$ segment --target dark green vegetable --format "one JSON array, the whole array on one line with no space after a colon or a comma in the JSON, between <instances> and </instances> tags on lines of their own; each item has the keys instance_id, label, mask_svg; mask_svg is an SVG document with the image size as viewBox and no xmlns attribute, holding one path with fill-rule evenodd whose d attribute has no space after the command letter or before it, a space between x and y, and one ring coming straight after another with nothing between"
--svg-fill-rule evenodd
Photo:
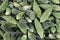
<instances>
[{"instance_id":1,"label":"dark green vegetable","mask_svg":"<svg viewBox=\"0 0 60 40\"><path fill-rule=\"evenodd\" d=\"M60 6L58 5L53 5L54 7L54 11L60 11Z\"/></svg>"},{"instance_id":2,"label":"dark green vegetable","mask_svg":"<svg viewBox=\"0 0 60 40\"><path fill-rule=\"evenodd\" d=\"M20 23L17 23L18 28L24 33L26 34L27 29L25 29L22 27Z\"/></svg>"},{"instance_id":3,"label":"dark green vegetable","mask_svg":"<svg viewBox=\"0 0 60 40\"><path fill-rule=\"evenodd\" d=\"M11 33L7 32L3 35L4 38L2 39L7 40L15 40L14 37L15 36Z\"/></svg>"},{"instance_id":4,"label":"dark green vegetable","mask_svg":"<svg viewBox=\"0 0 60 40\"><path fill-rule=\"evenodd\" d=\"M51 7L47 9L46 9L42 16L41 15L40 22L44 22L48 19L52 12L52 7Z\"/></svg>"},{"instance_id":5,"label":"dark green vegetable","mask_svg":"<svg viewBox=\"0 0 60 40\"><path fill-rule=\"evenodd\" d=\"M55 16L55 17L60 19L60 12L53 12L53 16Z\"/></svg>"},{"instance_id":6,"label":"dark green vegetable","mask_svg":"<svg viewBox=\"0 0 60 40\"><path fill-rule=\"evenodd\" d=\"M2 18L6 20L8 22L13 24L17 24L15 19L13 17L9 16L2 16Z\"/></svg>"},{"instance_id":7,"label":"dark green vegetable","mask_svg":"<svg viewBox=\"0 0 60 40\"><path fill-rule=\"evenodd\" d=\"M44 31L41 25L37 19L34 20L36 21L34 21L37 32L42 39L44 36Z\"/></svg>"},{"instance_id":8,"label":"dark green vegetable","mask_svg":"<svg viewBox=\"0 0 60 40\"><path fill-rule=\"evenodd\" d=\"M40 7L44 9L46 9L52 6L49 4L40 4Z\"/></svg>"},{"instance_id":9,"label":"dark green vegetable","mask_svg":"<svg viewBox=\"0 0 60 40\"><path fill-rule=\"evenodd\" d=\"M38 5L36 1L34 0L33 5L33 9L39 19L40 19L41 15L41 10Z\"/></svg>"}]
</instances>

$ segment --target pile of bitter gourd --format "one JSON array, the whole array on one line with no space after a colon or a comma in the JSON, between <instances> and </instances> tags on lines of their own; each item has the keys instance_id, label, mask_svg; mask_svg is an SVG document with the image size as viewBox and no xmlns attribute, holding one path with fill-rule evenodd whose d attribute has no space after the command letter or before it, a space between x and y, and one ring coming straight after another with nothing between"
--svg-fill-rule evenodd
<instances>
[{"instance_id":1,"label":"pile of bitter gourd","mask_svg":"<svg viewBox=\"0 0 60 40\"><path fill-rule=\"evenodd\" d=\"M60 0L0 0L0 40L60 40Z\"/></svg>"}]
</instances>

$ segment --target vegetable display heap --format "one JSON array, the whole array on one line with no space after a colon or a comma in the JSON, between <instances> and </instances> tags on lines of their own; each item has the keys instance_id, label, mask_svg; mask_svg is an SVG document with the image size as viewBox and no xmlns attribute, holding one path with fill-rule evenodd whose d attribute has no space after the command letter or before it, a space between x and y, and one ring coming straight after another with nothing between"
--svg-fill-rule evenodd
<instances>
[{"instance_id":1,"label":"vegetable display heap","mask_svg":"<svg viewBox=\"0 0 60 40\"><path fill-rule=\"evenodd\" d=\"M60 0L0 0L0 40L60 40Z\"/></svg>"}]
</instances>

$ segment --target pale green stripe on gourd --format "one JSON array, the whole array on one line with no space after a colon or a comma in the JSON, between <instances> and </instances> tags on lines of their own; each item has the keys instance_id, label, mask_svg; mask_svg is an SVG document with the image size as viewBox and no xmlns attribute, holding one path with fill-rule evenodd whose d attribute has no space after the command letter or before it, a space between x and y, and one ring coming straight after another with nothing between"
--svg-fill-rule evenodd
<instances>
[{"instance_id":1,"label":"pale green stripe on gourd","mask_svg":"<svg viewBox=\"0 0 60 40\"><path fill-rule=\"evenodd\" d=\"M36 19L35 18L34 24L35 22L35 27L37 31L37 32L41 38L44 38L44 31L40 22Z\"/></svg>"},{"instance_id":2,"label":"pale green stripe on gourd","mask_svg":"<svg viewBox=\"0 0 60 40\"><path fill-rule=\"evenodd\" d=\"M8 0L5 0L0 6L0 13L4 11L8 5Z\"/></svg>"},{"instance_id":3,"label":"pale green stripe on gourd","mask_svg":"<svg viewBox=\"0 0 60 40\"><path fill-rule=\"evenodd\" d=\"M44 22L48 19L52 12L52 7L51 7L47 9L46 9L44 13L42 15L40 19L40 22Z\"/></svg>"},{"instance_id":4,"label":"pale green stripe on gourd","mask_svg":"<svg viewBox=\"0 0 60 40\"><path fill-rule=\"evenodd\" d=\"M40 20L41 14L41 10L39 6L35 0L34 0L33 5L33 10L36 14L36 15Z\"/></svg>"},{"instance_id":5,"label":"pale green stripe on gourd","mask_svg":"<svg viewBox=\"0 0 60 40\"><path fill-rule=\"evenodd\" d=\"M60 12L53 12L53 16L55 16L55 17L60 19Z\"/></svg>"},{"instance_id":6,"label":"pale green stripe on gourd","mask_svg":"<svg viewBox=\"0 0 60 40\"><path fill-rule=\"evenodd\" d=\"M0 16L8 22L13 24L17 24L15 19L13 17L9 16Z\"/></svg>"}]
</instances>

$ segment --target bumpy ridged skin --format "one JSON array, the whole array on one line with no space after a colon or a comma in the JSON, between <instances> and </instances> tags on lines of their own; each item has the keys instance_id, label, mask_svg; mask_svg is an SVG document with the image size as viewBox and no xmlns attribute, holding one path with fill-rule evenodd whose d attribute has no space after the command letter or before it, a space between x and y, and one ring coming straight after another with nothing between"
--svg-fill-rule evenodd
<instances>
[{"instance_id":1,"label":"bumpy ridged skin","mask_svg":"<svg viewBox=\"0 0 60 40\"><path fill-rule=\"evenodd\" d=\"M2 18L6 20L8 22L13 24L17 24L16 20L12 17L10 16L2 16Z\"/></svg>"},{"instance_id":2,"label":"bumpy ridged skin","mask_svg":"<svg viewBox=\"0 0 60 40\"><path fill-rule=\"evenodd\" d=\"M48 19L51 14L52 10L52 7L51 7L47 9L46 9L42 16L41 15L40 22L44 22Z\"/></svg>"},{"instance_id":3,"label":"bumpy ridged skin","mask_svg":"<svg viewBox=\"0 0 60 40\"><path fill-rule=\"evenodd\" d=\"M36 14L39 19L41 16L41 10L38 5L36 1L34 0L33 5L33 10Z\"/></svg>"},{"instance_id":4,"label":"bumpy ridged skin","mask_svg":"<svg viewBox=\"0 0 60 40\"><path fill-rule=\"evenodd\" d=\"M37 32L42 39L44 36L44 31L40 23L36 18L35 21L34 21Z\"/></svg>"},{"instance_id":5,"label":"bumpy ridged skin","mask_svg":"<svg viewBox=\"0 0 60 40\"><path fill-rule=\"evenodd\" d=\"M60 40L60 0L0 0L0 40Z\"/></svg>"}]
</instances>

